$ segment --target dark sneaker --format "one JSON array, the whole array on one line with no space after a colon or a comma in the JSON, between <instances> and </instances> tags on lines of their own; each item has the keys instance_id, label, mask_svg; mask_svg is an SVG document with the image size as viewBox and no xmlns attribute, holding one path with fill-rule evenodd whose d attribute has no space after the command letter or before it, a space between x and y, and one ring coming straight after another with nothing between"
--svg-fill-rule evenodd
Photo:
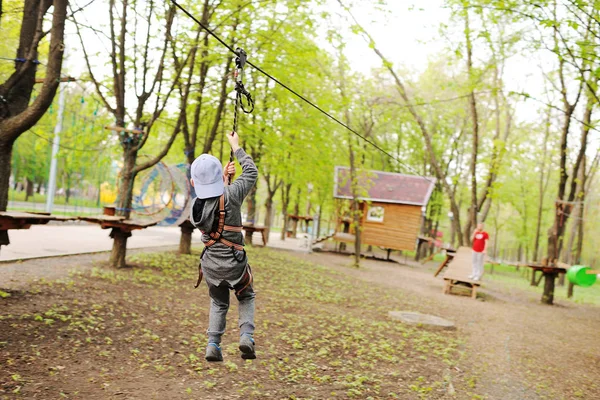
<instances>
[{"instance_id":1,"label":"dark sneaker","mask_svg":"<svg viewBox=\"0 0 600 400\"><path fill-rule=\"evenodd\" d=\"M216 343L209 343L207 347L206 352L205 359L210 362L224 361L223 360L223 358L220 346Z\"/></svg>"},{"instance_id":2,"label":"dark sneaker","mask_svg":"<svg viewBox=\"0 0 600 400\"><path fill-rule=\"evenodd\" d=\"M245 334L241 336L239 348L241 352L241 357L244 359L256 359L255 348L255 344L253 339L251 335Z\"/></svg>"}]
</instances>

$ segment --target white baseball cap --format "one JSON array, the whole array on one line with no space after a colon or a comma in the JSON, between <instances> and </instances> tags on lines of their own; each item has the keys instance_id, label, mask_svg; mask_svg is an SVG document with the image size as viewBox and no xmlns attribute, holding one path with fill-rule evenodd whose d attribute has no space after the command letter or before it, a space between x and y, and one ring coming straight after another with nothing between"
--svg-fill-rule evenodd
<instances>
[{"instance_id":1,"label":"white baseball cap","mask_svg":"<svg viewBox=\"0 0 600 400\"><path fill-rule=\"evenodd\" d=\"M220 196L223 194L224 190L223 171L220 161L214 156L207 154L203 154L194 160L191 167L191 178L193 182L196 195L198 198L203 199Z\"/></svg>"}]
</instances>

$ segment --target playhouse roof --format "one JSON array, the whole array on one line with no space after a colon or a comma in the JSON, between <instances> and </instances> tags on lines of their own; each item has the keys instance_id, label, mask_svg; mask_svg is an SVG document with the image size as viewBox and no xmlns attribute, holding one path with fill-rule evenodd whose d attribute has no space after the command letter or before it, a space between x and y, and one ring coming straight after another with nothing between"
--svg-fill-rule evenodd
<instances>
[{"instance_id":1,"label":"playhouse roof","mask_svg":"<svg viewBox=\"0 0 600 400\"><path fill-rule=\"evenodd\" d=\"M436 180L433 178L378 171L361 171L359 178L359 185L361 189L359 195L359 199L363 200L381 202L425 206L428 202L435 185ZM346 167L336 166L335 171L334 197L344 199L352 199L352 195L350 185L350 168Z\"/></svg>"}]
</instances>

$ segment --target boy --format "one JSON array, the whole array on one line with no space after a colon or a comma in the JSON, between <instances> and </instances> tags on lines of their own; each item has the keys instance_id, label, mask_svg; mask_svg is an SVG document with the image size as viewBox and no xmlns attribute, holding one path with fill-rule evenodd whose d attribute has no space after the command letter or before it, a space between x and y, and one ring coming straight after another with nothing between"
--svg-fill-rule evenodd
<instances>
[{"instance_id":1,"label":"boy","mask_svg":"<svg viewBox=\"0 0 600 400\"><path fill-rule=\"evenodd\" d=\"M202 241L206 245L201 257L201 270L198 282L205 277L211 299L208 333L208 344L205 357L207 361L223 361L220 344L226 325L226 316L229 306L230 290L234 290L239 303L240 352L243 359L255 359L254 322L255 295L252 285L252 275L243 246L241 206L244 199L255 184L258 176L258 171L252 159L239 145L239 136L234 132L227 136L235 155L242 167L242 175L229 186L225 185L229 174L235 174L234 163L228 163L224 174L219 159L204 153L191 164L191 183L197 196L192 206L191 221L202 233Z\"/></svg>"},{"instance_id":2,"label":"boy","mask_svg":"<svg viewBox=\"0 0 600 400\"><path fill-rule=\"evenodd\" d=\"M486 252L487 242L489 239L488 233L483 230L483 224L479 223L471 238L472 242L472 273L468 278L476 281L480 280L484 272L484 260Z\"/></svg>"}]
</instances>

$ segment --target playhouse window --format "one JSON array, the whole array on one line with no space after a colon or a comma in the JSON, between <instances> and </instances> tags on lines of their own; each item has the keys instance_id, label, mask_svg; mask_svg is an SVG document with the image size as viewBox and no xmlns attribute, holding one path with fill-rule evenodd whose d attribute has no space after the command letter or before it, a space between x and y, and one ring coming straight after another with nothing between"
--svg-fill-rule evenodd
<instances>
[{"instance_id":1,"label":"playhouse window","mask_svg":"<svg viewBox=\"0 0 600 400\"><path fill-rule=\"evenodd\" d=\"M384 222L384 207L380 206L372 206L368 208L368 210L366 220L370 222Z\"/></svg>"}]
</instances>

